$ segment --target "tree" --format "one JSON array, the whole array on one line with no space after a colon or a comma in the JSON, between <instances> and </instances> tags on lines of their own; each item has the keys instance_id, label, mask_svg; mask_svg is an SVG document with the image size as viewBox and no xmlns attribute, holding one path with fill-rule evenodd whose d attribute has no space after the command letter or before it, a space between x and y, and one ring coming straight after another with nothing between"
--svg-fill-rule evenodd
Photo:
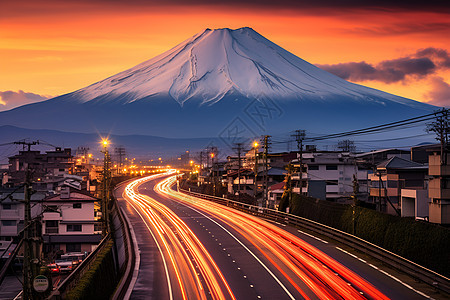
<instances>
[{"instance_id":1,"label":"tree","mask_svg":"<svg viewBox=\"0 0 450 300\"><path fill-rule=\"evenodd\" d=\"M348 140L343 140L338 142L338 149L341 149L341 151L346 152L356 152L356 147L354 143L354 141Z\"/></svg>"},{"instance_id":2,"label":"tree","mask_svg":"<svg viewBox=\"0 0 450 300\"><path fill-rule=\"evenodd\" d=\"M425 125L427 126L426 131L429 133L433 132L436 136L436 140L438 140L441 144L441 163L445 165L447 164L447 156L443 154L446 153L448 145L449 137L449 113L448 109L443 108L435 112L436 120Z\"/></svg>"}]
</instances>

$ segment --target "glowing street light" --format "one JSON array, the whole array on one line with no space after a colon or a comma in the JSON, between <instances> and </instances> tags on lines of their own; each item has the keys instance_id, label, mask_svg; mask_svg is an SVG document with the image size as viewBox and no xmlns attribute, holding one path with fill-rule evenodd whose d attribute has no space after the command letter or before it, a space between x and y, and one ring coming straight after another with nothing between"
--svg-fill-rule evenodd
<instances>
[{"instance_id":1,"label":"glowing street light","mask_svg":"<svg viewBox=\"0 0 450 300\"><path fill-rule=\"evenodd\" d=\"M107 147L109 143L108 139L106 138L102 138L102 142L101 142L104 147Z\"/></svg>"}]
</instances>

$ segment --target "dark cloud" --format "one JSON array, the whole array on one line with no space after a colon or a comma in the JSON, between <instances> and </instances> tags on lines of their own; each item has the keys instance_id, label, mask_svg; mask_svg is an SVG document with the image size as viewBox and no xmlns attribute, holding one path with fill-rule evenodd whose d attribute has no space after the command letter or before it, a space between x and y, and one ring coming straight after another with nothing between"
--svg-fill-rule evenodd
<instances>
[{"instance_id":1,"label":"dark cloud","mask_svg":"<svg viewBox=\"0 0 450 300\"><path fill-rule=\"evenodd\" d=\"M210 7L214 8L223 7L229 7L234 9L245 8L254 10L263 9L281 10L285 11L290 10L301 12L316 14L339 14L351 11L357 11L364 10L384 12L425 12L450 13L450 7L446 1L434 0L424 1L409 1L401 0L397 1L387 0L370 0L366 1L356 0L344 0L340 1L330 0L318 0L314 1L306 0L280 0L276 1L268 0L229 0L225 2L216 0L126 0L68 0L64 1L56 0L23 0L19 1L3 1L0 13L0 18L7 18L17 16L70 13L76 12L99 11L105 12L110 11L118 11L122 12L129 11L154 11L155 9L172 7L176 6L191 7Z\"/></svg>"},{"instance_id":2,"label":"dark cloud","mask_svg":"<svg viewBox=\"0 0 450 300\"><path fill-rule=\"evenodd\" d=\"M28 93L21 90L17 92L11 91L0 91L0 111L7 110L23 105L27 104L41 101L46 100L53 97L46 95L40 95L32 93Z\"/></svg>"},{"instance_id":3,"label":"dark cloud","mask_svg":"<svg viewBox=\"0 0 450 300\"><path fill-rule=\"evenodd\" d=\"M444 49L440 49L429 47L431 48L428 48L417 51L416 56L419 57L428 57L434 59L435 63L439 66L445 68L450 68L450 54Z\"/></svg>"},{"instance_id":4,"label":"dark cloud","mask_svg":"<svg viewBox=\"0 0 450 300\"><path fill-rule=\"evenodd\" d=\"M367 36L367 35L380 36L392 35L417 34L424 33L437 32L441 33L450 32L450 22L429 22L425 23L417 22L402 22L404 23L391 24L388 26L375 26L368 28L355 27L354 29L346 30L346 32L354 33L358 35L362 35Z\"/></svg>"},{"instance_id":5,"label":"dark cloud","mask_svg":"<svg viewBox=\"0 0 450 300\"><path fill-rule=\"evenodd\" d=\"M429 75L434 74L437 70L442 69L450 68L450 55L446 50L434 48L428 48L417 51L414 55L390 60L386 60L374 65L369 64L365 62L353 62L328 65L319 65L317 66L344 79L352 81L380 81L386 83L400 82L411 77L416 78L423 78Z\"/></svg>"},{"instance_id":6,"label":"dark cloud","mask_svg":"<svg viewBox=\"0 0 450 300\"><path fill-rule=\"evenodd\" d=\"M450 107L450 84L446 83L443 78L439 77L435 77L431 78L431 91L426 94L425 95L426 98L430 100L430 102L429 103L434 105L441 106Z\"/></svg>"}]
</instances>

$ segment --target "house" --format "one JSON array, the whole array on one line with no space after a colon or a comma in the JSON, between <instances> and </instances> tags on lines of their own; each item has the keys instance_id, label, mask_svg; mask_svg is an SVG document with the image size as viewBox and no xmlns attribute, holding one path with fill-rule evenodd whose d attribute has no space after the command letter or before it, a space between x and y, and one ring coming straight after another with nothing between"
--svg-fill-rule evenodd
<instances>
[{"instance_id":1,"label":"house","mask_svg":"<svg viewBox=\"0 0 450 300\"><path fill-rule=\"evenodd\" d=\"M5 199L1 202L0 209L0 240L5 241L11 241L17 238L24 227L24 188L2 188L0 191L0 199ZM41 192L36 192L31 195L31 218L34 218L40 215L42 209L41 200L45 198L45 193Z\"/></svg>"},{"instance_id":2,"label":"house","mask_svg":"<svg viewBox=\"0 0 450 300\"><path fill-rule=\"evenodd\" d=\"M323 200L327 200L335 202L349 202L350 197L354 191L354 176L357 180L359 188L358 199L365 200L368 190L367 183L369 170L364 167L357 164L356 157L353 153L346 152L318 151L319 152L303 153L302 156L303 169L300 175L300 159L296 159L291 162L296 169L291 176L291 180L294 193L300 193L300 179L302 182L302 194Z\"/></svg>"},{"instance_id":3,"label":"house","mask_svg":"<svg viewBox=\"0 0 450 300\"><path fill-rule=\"evenodd\" d=\"M401 210L402 189L408 190L425 190L426 186L425 179L428 168L427 166L401 157L394 156L389 159L382 162L376 166L376 172L369 175L369 184L370 190L369 201L377 204L378 209L387 213L396 214L395 210ZM405 199L404 204L413 199L421 201L428 201L424 197L414 198L419 194L413 197L411 192L404 191L403 195L411 199ZM411 204L406 210L411 212ZM422 205L418 202L416 206L420 207ZM408 215L411 213L404 211Z\"/></svg>"},{"instance_id":4,"label":"house","mask_svg":"<svg viewBox=\"0 0 450 300\"><path fill-rule=\"evenodd\" d=\"M45 198L42 202L43 209L42 218L42 229L44 245L44 253L53 254L57 252L90 252L94 250L101 239L100 206L100 200L89 195L76 191L71 191L68 187L61 190L60 194Z\"/></svg>"},{"instance_id":5,"label":"house","mask_svg":"<svg viewBox=\"0 0 450 300\"><path fill-rule=\"evenodd\" d=\"M429 175L431 176L428 187L428 195L431 200L429 204L429 221L433 223L444 224L450 224L450 166L449 164L450 154L444 152L444 156L440 156L440 151L435 151L429 157Z\"/></svg>"},{"instance_id":6,"label":"house","mask_svg":"<svg viewBox=\"0 0 450 300\"><path fill-rule=\"evenodd\" d=\"M49 176L58 177L64 174L72 174L74 163L70 148L62 149L58 147L53 151L48 151L44 154L39 151L19 151L19 154L9 157L9 167L8 174L9 172L8 185L15 186L22 184L25 180L27 171L30 170L32 175L31 181L40 181L45 176Z\"/></svg>"},{"instance_id":7,"label":"house","mask_svg":"<svg viewBox=\"0 0 450 300\"><path fill-rule=\"evenodd\" d=\"M391 149L384 149L361 153L356 154L355 156L359 161L364 162L369 165L374 166L380 163L393 157L399 157L405 159L410 159L411 155L410 151L400 149L396 149L395 148Z\"/></svg>"},{"instance_id":8,"label":"house","mask_svg":"<svg viewBox=\"0 0 450 300\"><path fill-rule=\"evenodd\" d=\"M285 184L285 182L280 182L269 186L268 199L268 207L273 209L278 210L279 205L281 199L284 192Z\"/></svg>"}]
</instances>

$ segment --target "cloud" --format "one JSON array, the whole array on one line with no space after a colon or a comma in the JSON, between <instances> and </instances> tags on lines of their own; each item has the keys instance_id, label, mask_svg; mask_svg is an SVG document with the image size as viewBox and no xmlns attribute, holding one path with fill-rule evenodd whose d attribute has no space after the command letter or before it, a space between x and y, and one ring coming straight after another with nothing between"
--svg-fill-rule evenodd
<instances>
[{"instance_id":1,"label":"cloud","mask_svg":"<svg viewBox=\"0 0 450 300\"><path fill-rule=\"evenodd\" d=\"M402 19L402 23L391 24L387 26L373 26L365 28L363 27L358 27L345 31L352 33L365 36L369 35L376 36L391 36L396 35L415 34L436 32L443 33L450 31L450 22L410 22L403 20Z\"/></svg>"},{"instance_id":2,"label":"cloud","mask_svg":"<svg viewBox=\"0 0 450 300\"><path fill-rule=\"evenodd\" d=\"M5 1L0 12L0 18L21 17L26 16L79 13L86 13L87 9L100 12L111 11L117 11L121 12L130 11L153 11L160 8L165 9L177 7L202 7L212 8L229 7L234 9L239 8L271 10L294 10L297 12L303 12L319 14L333 14L346 13L350 11L403 12L436 12L442 14L450 14L450 7L446 1L438 0L430 0L426 2L415 0L408 1L404 0L393 1L391 0L369 0L365 1L357 0L344 0L340 1L332 0L318 0L314 1L306 0L280 0L276 1L268 0L231 0L227 1L207 0L155 0L151 1L145 0L68 0L64 1L54 0L23 0L21 1Z\"/></svg>"},{"instance_id":3,"label":"cloud","mask_svg":"<svg viewBox=\"0 0 450 300\"><path fill-rule=\"evenodd\" d=\"M0 111L7 110L23 105L27 104L41 101L46 100L53 97L48 95L42 95L26 92L19 90L18 92L10 91L0 91Z\"/></svg>"},{"instance_id":4,"label":"cloud","mask_svg":"<svg viewBox=\"0 0 450 300\"><path fill-rule=\"evenodd\" d=\"M446 83L443 78L439 77L435 77L431 78L431 91L424 95L429 101L428 103L435 105L440 106L450 107L450 84Z\"/></svg>"},{"instance_id":5,"label":"cloud","mask_svg":"<svg viewBox=\"0 0 450 300\"><path fill-rule=\"evenodd\" d=\"M335 64L317 65L319 67L344 79L352 81L378 81L386 83L390 83L403 82L410 78L421 79L433 74L438 70L450 68L450 55L447 50L429 47L429 48L419 50L414 54L409 56L383 61L375 65L364 62L352 62Z\"/></svg>"}]
</instances>

